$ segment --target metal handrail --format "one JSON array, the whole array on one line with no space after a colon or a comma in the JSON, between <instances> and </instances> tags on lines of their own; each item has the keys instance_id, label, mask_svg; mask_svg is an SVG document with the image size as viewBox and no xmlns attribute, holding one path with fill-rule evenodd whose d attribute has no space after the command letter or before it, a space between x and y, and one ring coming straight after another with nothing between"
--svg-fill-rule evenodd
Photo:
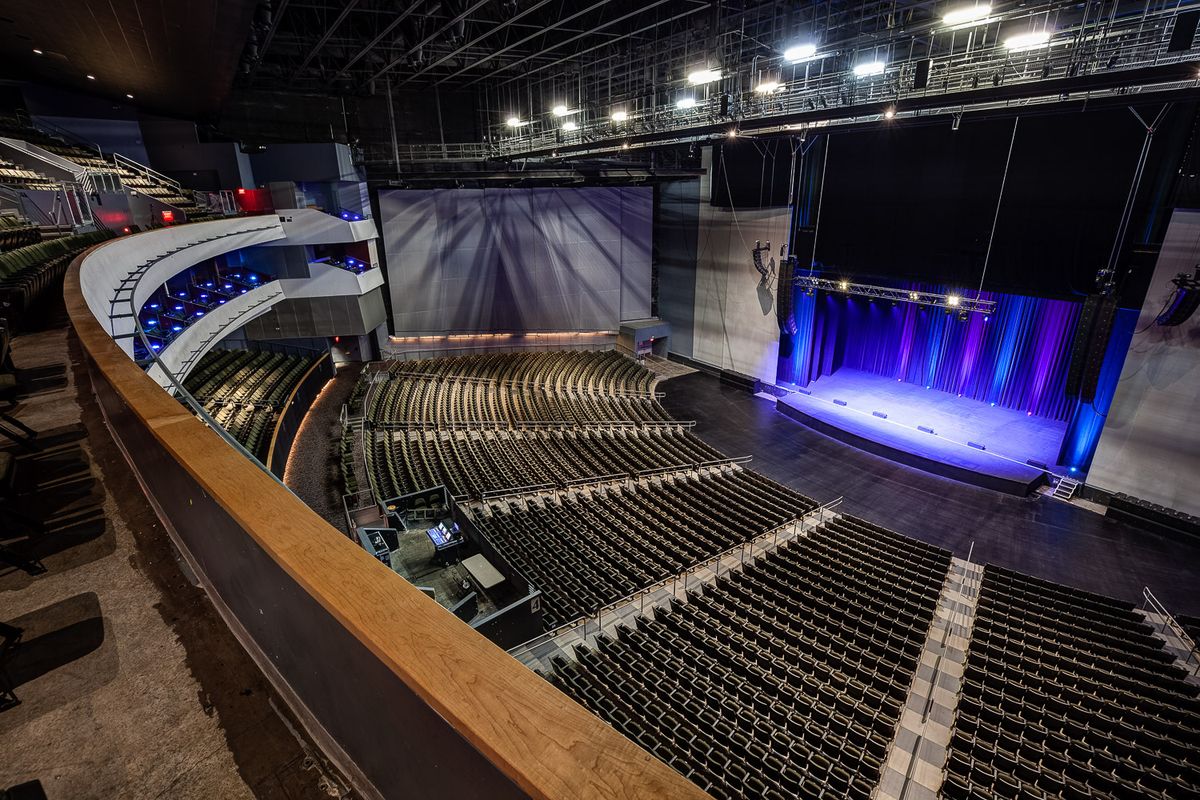
<instances>
[{"instance_id":1,"label":"metal handrail","mask_svg":"<svg viewBox=\"0 0 1200 800\"><path fill-rule=\"evenodd\" d=\"M179 182L140 163L118 153L114 152L111 157L115 166L124 167L130 170L144 175L157 183L166 184L177 190L179 196L184 196L183 189Z\"/></svg>"},{"instance_id":2,"label":"metal handrail","mask_svg":"<svg viewBox=\"0 0 1200 800\"><path fill-rule=\"evenodd\" d=\"M1169 627L1176 637L1180 639L1188 649L1188 653L1184 663L1188 667L1188 671L1200 675L1200 650L1198 650L1197 644L1180 624L1176 621L1174 617L1156 597L1148 587L1143 587L1143 594L1145 604L1162 617L1164 622L1164 627ZM1189 666L1194 656L1198 662L1195 671Z\"/></svg>"}]
</instances>

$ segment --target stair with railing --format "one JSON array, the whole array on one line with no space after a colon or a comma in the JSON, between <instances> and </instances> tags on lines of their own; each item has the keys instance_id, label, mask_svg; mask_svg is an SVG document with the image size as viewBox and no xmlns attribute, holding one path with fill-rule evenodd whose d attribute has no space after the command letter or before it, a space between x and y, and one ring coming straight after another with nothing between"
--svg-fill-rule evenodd
<instances>
[{"instance_id":1,"label":"stair with railing","mask_svg":"<svg viewBox=\"0 0 1200 800\"><path fill-rule=\"evenodd\" d=\"M1052 493L1055 498L1068 502L1072 500L1081 483L1069 477L1064 476L1059 478Z\"/></svg>"}]
</instances>

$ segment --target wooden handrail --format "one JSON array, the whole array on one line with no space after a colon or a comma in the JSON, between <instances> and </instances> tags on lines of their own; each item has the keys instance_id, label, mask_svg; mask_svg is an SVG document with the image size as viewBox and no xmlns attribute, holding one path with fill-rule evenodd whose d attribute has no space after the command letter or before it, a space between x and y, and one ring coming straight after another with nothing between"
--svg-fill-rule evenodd
<instances>
[{"instance_id":1,"label":"wooden handrail","mask_svg":"<svg viewBox=\"0 0 1200 800\"><path fill-rule=\"evenodd\" d=\"M94 247L73 260L63 290L70 320L92 366L164 450L295 583L519 789L534 798L706 798L707 794L524 666L382 565L217 436L169 395L120 349L90 312L81 289L81 270Z\"/></svg>"}]
</instances>

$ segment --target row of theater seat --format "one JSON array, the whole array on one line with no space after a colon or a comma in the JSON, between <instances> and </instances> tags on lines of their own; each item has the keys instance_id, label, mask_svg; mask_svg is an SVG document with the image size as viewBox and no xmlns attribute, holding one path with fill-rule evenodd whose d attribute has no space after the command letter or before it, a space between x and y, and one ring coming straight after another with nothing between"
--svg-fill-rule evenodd
<instances>
[{"instance_id":1,"label":"row of theater seat","mask_svg":"<svg viewBox=\"0 0 1200 800\"><path fill-rule=\"evenodd\" d=\"M977 797L1031 798L1200 797L1200 688L1184 681L1186 674L1133 605L988 565L984 573L943 786L943 796L949 800Z\"/></svg>"},{"instance_id":2,"label":"row of theater seat","mask_svg":"<svg viewBox=\"0 0 1200 800\"><path fill-rule=\"evenodd\" d=\"M201 402L216 422L260 460L265 458L275 421L290 393L320 356L301 357L265 352L237 350L220 350L207 353L188 376L184 384L189 393Z\"/></svg>"},{"instance_id":3,"label":"row of theater seat","mask_svg":"<svg viewBox=\"0 0 1200 800\"><path fill-rule=\"evenodd\" d=\"M634 361L613 350L584 352L564 351L505 353L435 358L417 361L398 361L391 364L388 370L394 373L428 375L443 378L461 378L469 380L503 382L542 386L557 392L585 393L595 395L636 394L649 395L653 390L657 378Z\"/></svg>"},{"instance_id":4,"label":"row of theater seat","mask_svg":"<svg viewBox=\"0 0 1200 800\"><path fill-rule=\"evenodd\" d=\"M0 219L0 251L5 251L36 243L40 238L40 230L27 220L7 214L1 214Z\"/></svg>"},{"instance_id":5,"label":"row of theater seat","mask_svg":"<svg viewBox=\"0 0 1200 800\"><path fill-rule=\"evenodd\" d=\"M525 486L542 485L564 486L568 482L592 476L627 474L670 467L683 467L723 458L721 454L684 430L662 427L644 429L616 427L606 429L434 431L414 430L379 433L371 454L377 493L384 498L408 494L430 486L445 485L455 496L481 497L481 493Z\"/></svg>"},{"instance_id":6,"label":"row of theater seat","mask_svg":"<svg viewBox=\"0 0 1200 800\"><path fill-rule=\"evenodd\" d=\"M58 285L74 257L87 248L112 236L110 232L103 230L44 241L22 247L0 254L0 301L3 305L3 314L8 320L10 327L19 328L27 310L49 287Z\"/></svg>"},{"instance_id":7,"label":"row of theater seat","mask_svg":"<svg viewBox=\"0 0 1200 800\"><path fill-rule=\"evenodd\" d=\"M874 792L925 642L949 564L949 553L849 517L826 524L703 588L635 622L633 627L618 626L616 639L600 634L597 649L577 645L575 663L556 656L549 680L717 798L869 798ZM832 555L843 566L827 568Z\"/></svg>"},{"instance_id":8,"label":"row of theater seat","mask_svg":"<svg viewBox=\"0 0 1200 800\"><path fill-rule=\"evenodd\" d=\"M543 618L548 629L573 621L653 583L663 580L734 546L792 521L814 508L816 503L748 470L726 467L701 473L680 473L639 482L629 487L575 493L564 500L532 499L520 505L493 502L489 514L475 514L475 525L505 559L544 593Z\"/></svg>"},{"instance_id":9,"label":"row of theater seat","mask_svg":"<svg viewBox=\"0 0 1200 800\"><path fill-rule=\"evenodd\" d=\"M410 424L419 422L438 426L462 423L515 422L586 422L624 420L657 422L670 419L659 403L648 396L609 396L584 392L565 392L537 384L507 385L492 381L468 381L454 377L435 378L423 376L400 377L380 385L373 396L369 412L372 419L383 424Z\"/></svg>"}]
</instances>

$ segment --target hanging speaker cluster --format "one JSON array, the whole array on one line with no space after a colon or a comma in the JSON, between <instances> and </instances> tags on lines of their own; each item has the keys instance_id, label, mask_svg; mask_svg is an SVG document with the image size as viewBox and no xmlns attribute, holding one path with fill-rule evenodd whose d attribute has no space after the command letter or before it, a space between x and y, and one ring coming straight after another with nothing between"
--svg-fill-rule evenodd
<instances>
[{"instance_id":1,"label":"hanging speaker cluster","mask_svg":"<svg viewBox=\"0 0 1200 800\"><path fill-rule=\"evenodd\" d=\"M776 315L780 332L794 336L797 332L794 305L794 280L796 261L794 257L782 259L778 268L776 294Z\"/></svg>"},{"instance_id":2,"label":"hanging speaker cluster","mask_svg":"<svg viewBox=\"0 0 1200 800\"><path fill-rule=\"evenodd\" d=\"M1179 326L1192 316L1200 305L1200 265L1191 277L1182 272L1171 281L1176 287L1172 297L1164 310L1155 320L1155 324L1159 326Z\"/></svg>"},{"instance_id":3,"label":"hanging speaker cluster","mask_svg":"<svg viewBox=\"0 0 1200 800\"><path fill-rule=\"evenodd\" d=\"M1087 297L1082 308L1072 344L1066 386L1066 396L1079 397L1085 402L1093 402L1116 310L1116 301L1110 295L1094 294Z\"/></svg>"}]
</instances>

